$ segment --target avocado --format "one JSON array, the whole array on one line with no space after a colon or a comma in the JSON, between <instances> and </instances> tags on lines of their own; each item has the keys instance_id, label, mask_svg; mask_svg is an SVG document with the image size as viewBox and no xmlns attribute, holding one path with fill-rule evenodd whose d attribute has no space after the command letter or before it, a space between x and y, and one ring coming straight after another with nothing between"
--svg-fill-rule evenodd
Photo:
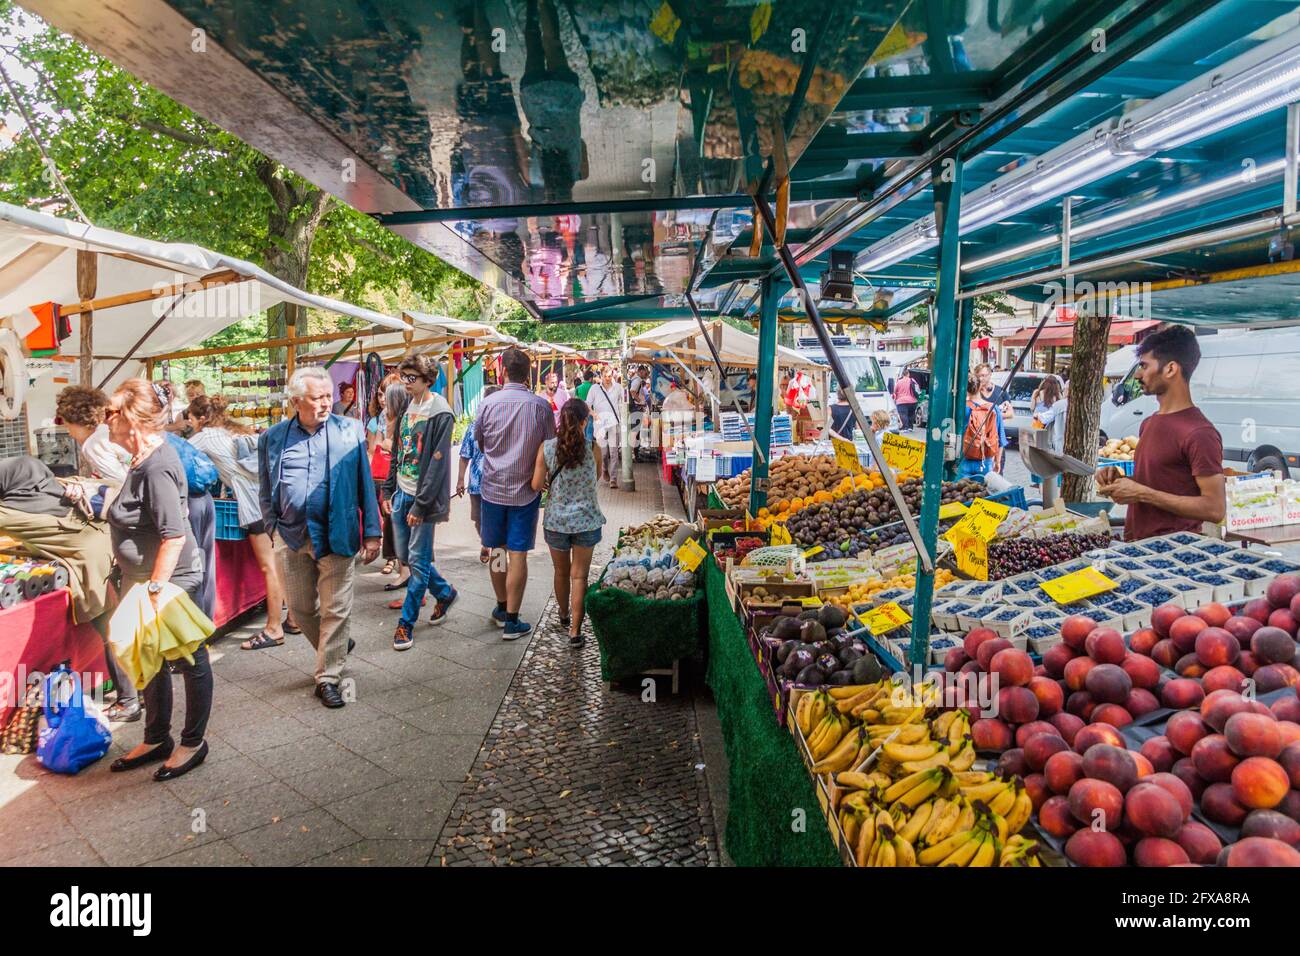
<instances>
[{"instance_id":1,"label":"avocado","mask_svg":"<svg viewBox=\"0 0 1300 956\"><path fill-rule=\"evenodd\" d=\"M831 604L826 604L821 607L819 611L818 618L819 622L829 631L836 628L844 627L847 617L844 611L840 608Z\"/></svg>"},{"instance_id":2,"label":"avocado","mask_svg":"<svg viewBox=\"0 0 1300 956\"><path fill-rule=\"evenodd\" d=\"M871 654L866 654L855 662L853 666L853 683L862 685L874 683L880 680L882 671L879 661Z\"/></svg>"}]
</instances>

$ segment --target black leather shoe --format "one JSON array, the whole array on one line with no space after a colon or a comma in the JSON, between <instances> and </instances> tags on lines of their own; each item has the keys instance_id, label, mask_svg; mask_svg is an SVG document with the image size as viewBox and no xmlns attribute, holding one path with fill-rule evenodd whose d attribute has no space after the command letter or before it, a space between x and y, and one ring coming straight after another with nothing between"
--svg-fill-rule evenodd
<instances>
[{"instance_id":1,"label":"black leather shoe","mask_svg":"<svg viewBox=\"0 0 1300 956\"><path fill-rule=\"evenodd\" d=\"M170 738L165 742L155 747L143 755L133 758L125 756L119 758L110 765L110 772L121 772L129 770L155 762L167 759L174 750L174 741Z\"/></svg>"},{"instance_id":2,"label":"black leather shoe","mask_svg":"<svg viewBox=\"0 0 1300 956\"><path fill-rule=\"evenodd\" d=\"M321 700L323 705L328 708L340 708L345 706L345 702L341 694L337 685L328 683L317 683L315 690L315 695Z\"/></svg>"},{"instance_id":3,"label":"black leather shoe","mask_svg":"<svg viewBox=\"0 0 1300 956\"><path fill-rule=\"evenodd\" d=\"M206 739L194 754L184 763L174 767L163 766L154 773L154 780L162 782L180 777L199 766L207 756L209 748Z\"/></svg>"}]
</instances>

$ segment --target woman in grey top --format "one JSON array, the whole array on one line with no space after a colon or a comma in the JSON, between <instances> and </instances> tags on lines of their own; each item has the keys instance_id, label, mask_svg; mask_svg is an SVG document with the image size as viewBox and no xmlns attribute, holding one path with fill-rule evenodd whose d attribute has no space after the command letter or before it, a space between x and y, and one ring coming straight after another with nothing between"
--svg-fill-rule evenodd
<instances>
[{"instance_id":1,"label":"woman in grey top","mask_svg":"<svg viewBox=\"0 0 1300 956\"><path fill-rule=\"evenodd\" d=\"M571 646L578 647L584 642L581 633L585 596L594 547L600 540L605 519L599 505L597 485L601 475L601 459L593 454L592 441L588 434L590 412L585 402L575 398L566 402L561 410L557 437L544 442L538 450L531 487L539 492L549 487L544 513L543 529L553 562L555 595L560 608L560 624L569 634Z\"/></svg>"},{"instance_id":2,"label":"woman in grey top","mask_svg":"<svg viewBox=\"0 0 1300 956\"><path fill-rule=\"evenodd\" d=\"M125 482L107 513L115 559L122 573L124 591L136 584L145 584L156 608L161 584L175 584L196 600L202 585L205 555L197 548L188 518L188 481L179 457L162 436L169 417L166 390L142 379L129 379L115 392L106 415L112 441L132 455ZM146 715L144 742L113 763L110 769L116 773L163 760L153 778L166 781L182 775L202 763L209 750L204 735L212 703L213 677L206 645L193 652L193 663L179 661L186 690L186 717L179 747L170 736L172 685L169 670L164 666L143 690Z\"/></svg>"}]
</instances>

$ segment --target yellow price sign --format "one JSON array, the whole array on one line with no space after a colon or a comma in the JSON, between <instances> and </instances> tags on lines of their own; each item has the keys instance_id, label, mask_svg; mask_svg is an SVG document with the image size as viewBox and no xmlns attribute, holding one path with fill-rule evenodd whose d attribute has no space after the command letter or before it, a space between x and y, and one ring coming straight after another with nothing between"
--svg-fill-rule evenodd
<instances>
[{"instance_id":1,"label":"yellow price sign","mask_svg":"<svg viewBox=\"0 0 1300 956\"><path fill-rule=\"evenodd\" d=\"M801 605L808 608L820 608L823 603L819 597L815 596L806 596L801 598Z\"/></svg>"},{"instance_id":2,"label":"yellow price sign","mask_svg":"<svg viewBox=\"0 0 1300 956\"><path fill-rule=\"evenodd\" d=\"M812 557L824 551L824 546L819 545L807 550L803 552L803 557L806 558Z\"/></svg>"},{"instance_id":3,"label":"yellow price sign","mask_svg":"<svg viewBox=\"0 0 1300 956\"><path fill-rule=\"evenodd\" d=\"M772 546L783 545L787 545L792 543L792 539L784 523L774 523L771 527L770 542Z\"/></svg>"},{"instance_id":4,"label":"yellow price sign","mask_svg":"<svg viewBox=\"0 0 1300 956\"><path fill-rule=\"evenodd\" d=\"M1119 584L1093 567L1088 567L1043 583L1039 586L1059 604L1069 604L1116 588Z\"/></svg>"},{"instance_id":5,"label":"yellow price sign","mask_svg":"<svg viewBox=\"0 0 1300 956\"><path fill-rule=\"evenodd\" d=\"M678 549L675 556L680 565L687 571L694 572L706 556L706 551L692 538L686 540Z\"/></svg>"},{"instance_id":6,"label":"yellow price sign","mask_svg":"<svg viewBox=\"0 0 1300 956\"><path fill-rule=\"evenodd\" d=\"M971 534L953 540L955 560L958 570L978 580L988 580L988 563L987 542L977 535Z\"/></svg>"},{"instance_id":7,"label":"yellow price sign","mask_svg":"<svg viewBox=\"0 0 1300 956\"><path fill-rule=\"evenodd\" d=\"M831 432L831 442L835 453L837 464L851 474L860 474L864 472L856 447L853 443Z\"/></svg>"},{"instance_id":8,"label":"yellow price sign","mask_svg":"<svg viewBox=\"0 0 1300 956\"><path fill-rule=\"evenodd\" d=\"M859 615L859 620L875 635L881 635L911 623L912 618L908 612L895 602L889 602Z\"/></svg>"},{"instance_id":9,"label":"yellow price sign","mask_svg":"<svg viewBox=\"0 0 1300 956\"><path fill-rule=\"evenodd\" d=\"M994 539L998 527L1009 513L1010 509L1007 505L978 497L971 504L962 520L955 525L945 534L945 538L955 544L959 539L976 535L986 543Z\"/></svg>"},{"instance_id":10,"label":"yellow price sign","mask_svg":"<svg viewBox=\"0 0 1300 956\"><path fill-rule=\"evenodd\" d=\"M882 456L885 462L896 472L907 472L922 471L926 447L924 442L905 436L892 433L884 433L881 437L880 444Z\"/></svg>"},{"instance_id":11,"label":"yellow price sign","mask_svg":"<svg viewBox=\"0 0 1300 956\"><path fill-rule=\"evenodd\" d=\"M939 512L938 516L940 520L945 520L961 516L967 513L968 509L964 503L960 502L949 502L941 506Z\"/></svg>"}]
</instances>

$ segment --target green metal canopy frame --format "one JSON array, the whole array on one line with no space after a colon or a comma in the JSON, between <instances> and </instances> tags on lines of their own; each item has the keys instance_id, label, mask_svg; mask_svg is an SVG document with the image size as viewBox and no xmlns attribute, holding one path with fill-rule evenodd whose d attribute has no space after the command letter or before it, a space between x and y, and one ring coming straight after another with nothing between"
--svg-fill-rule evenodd
<instances>
[{"instance_id":1,"label":"green metal canopy frame","mask_svg":"<svg viewBox=\"0 0 1300 956\"><path fill-rule=\"evenodd\" d=\"M1297 321L1294 246L1300 128L1283 64L1300 55L1297 3L1278 0L805 0L779 3L693 0L393 0L379 8L363 0L334 0L323 17L315 0L22 0L25 6L329 191L555 323L692 318L687 293L706 312L753 317L761 344L752 508L764 504L777 326L785 294L808 291L795 312L822 328L815 297L832 248L853 252L860 294L889 305L862 311L874 319L928 303L936 344L923 504L916 535L919 552L933 555L941 478L952 463L976 296L1001 289L1032 300L1075 298L1082 282L1104 287L1107 300L1149 303L1152 317L1215 324ZM910 658L925 662L933 576L920 573ZM1235 88L1244 106L1225 119L1216 100ZM766 228L753 210L775 208Z\"/></svg>"}]
</instances>

